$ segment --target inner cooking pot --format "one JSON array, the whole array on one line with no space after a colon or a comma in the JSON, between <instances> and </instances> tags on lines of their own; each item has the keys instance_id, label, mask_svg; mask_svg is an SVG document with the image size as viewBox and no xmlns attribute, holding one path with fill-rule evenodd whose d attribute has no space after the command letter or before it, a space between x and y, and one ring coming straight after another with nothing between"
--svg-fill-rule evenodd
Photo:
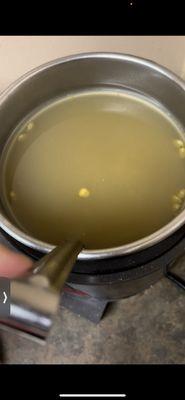
<instances>
[{"instance_id":1,"label":"inner cooking pot","mask_svg":"<svg viewBox=\"0 0 185 400\"><path fill-rule=\"evenodd\" d=\"M185 86L183 81L167 70L149 61L131 56L118 54L104 53L92 53L67 57L56 60L37 68L23 76L18 81L14 83L1 95L0 102L0 119L1 123L0 144L1 153L9 136L17 124L28 114L43 104L65 94L83 89L106 86L126 89L146 96L165 107L176 119L183 127L185 123L184 107L185 93ZM142 250L163 240L180 228L184 224L185 214L185 210L169 223L154 233L137 241L122 246L105 249L82 250L78 257L79 260L97 259L118 256ZM1 203L0 225L2 229L12 237L21 243L40 252L47 253L55 247L40 241L23 232L11 223L4 210Z\"/></svg>"},{"instance_id":2,"label":"inner cooking pot","mask_svg":"<svg viewBox=\"0 0 185 400\"><path fill-rule=\"evenodd\" d=\"M154 63L144 59L127 55L108 53L89 53L70 56L52 61L37 68L26 74L10 86L0 97L0 121L1 125L0 140L0 151L2 152L13 130L26 116L45 103L72 92L100 87L118 88L134 92L150 99L157 104L163 107L178 121L181 126L185 127L185 115L184 111L185 97L185 84L180 78L166 69ZM112 258L113 262L115 258L144 251L150 247L154 249L156 245L173 235L185 224L185 210L160 229L148 236L134 242L117 247L103 249L83 250L81 243L66 243L58 249L47 243L40 241L20 230L8 217L1 201L0 203L0 228L11 238L32 251L44 254L51 253L35 264L33 274L26 280L15 281L13 290L15 303L14 312L17 319L16 309L26 304L39 314L47 313L46 324L43 330L47 331L50 324L50 319L48 315L52 314L56 308L57 302L56 295L63 285L76 259L84 261L88 261ZM33 318L24 315L24 321L33 327ZM33 304L31 299L39 297L42 305L38 305L38 300ZM51 305L46 307L46 292L49 288L50 290L47 303ZM39 323L35 329L36 335L39 331ZM25 289L26 283L26 290L30 290L30 296Z\"/></svg>"}]
</instances>

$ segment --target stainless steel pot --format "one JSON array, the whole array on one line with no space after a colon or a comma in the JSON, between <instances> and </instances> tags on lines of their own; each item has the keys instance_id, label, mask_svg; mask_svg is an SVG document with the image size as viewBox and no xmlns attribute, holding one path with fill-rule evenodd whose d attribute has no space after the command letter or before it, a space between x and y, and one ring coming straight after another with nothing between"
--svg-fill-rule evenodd
<instances>
[{"instance_id":1,"label":"stainless steel pot","mask_svg":"<svg viewBox=\"0 0 185 400\"><path fill-rule=\"evenodd\" d=\"M184 128L185 124L185 115L184 111L185 101L185 82L168 70L150 61L128 55L108 53L86 53L55 60L36 68L19 79L0 95L0 149L1 153L13 129L25 116L44 103L52 100L59 96L86 88L101 87L115 87L124 88L151 98L157 103L166 108L179 122ZM8 324L24 330L23 325L27 324L31 333L41 337L45 337L51 325L51 317L56 310L59 294L67 276L70 272L76 257L80 260L92 260L120 256L142 250L161 242L180 228L185 222L185 210L161 229L149 236L129 244L113 248L98 250L83 250L79 243L67 244L53 251L53 258L46 256L34 268L33 275L25 280L17 281L12 284L12 300L14 304ZM8 218L0 201L0 228L18 242L28 247L44 253L49 253L55 248L49 244L39 241L20 230ZM33 302L33 296L37 298L43 292L43 306L39 305L37 301ZM54 294L55 300L46 301L45 293L49 296ZM34 285L35 295L31 294ZM21 313L20 309L26 311ZM25 285L30 294L25 289ZM45 320L41 317L45 315Z\"/></svg>"}]
</instances>

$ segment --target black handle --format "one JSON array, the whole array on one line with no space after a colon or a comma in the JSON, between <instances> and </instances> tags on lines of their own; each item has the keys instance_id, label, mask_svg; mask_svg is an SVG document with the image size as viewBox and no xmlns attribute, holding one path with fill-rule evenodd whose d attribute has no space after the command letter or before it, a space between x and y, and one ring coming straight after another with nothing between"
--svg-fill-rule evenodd
<instances>
[{"instance_id":1,"label":"black handle","mask_svg":"<svg viewBox=\"0 0 185 400\"><path fill-rule=\"evenodd\" d=\"M173 272L169 271L169 265L166 265L164 269L164 275L170 280L181 288L185 290L185 280L179 275ZM174 267L176 264L177 263L174 263Z\"/></svg>"}]
</instances>

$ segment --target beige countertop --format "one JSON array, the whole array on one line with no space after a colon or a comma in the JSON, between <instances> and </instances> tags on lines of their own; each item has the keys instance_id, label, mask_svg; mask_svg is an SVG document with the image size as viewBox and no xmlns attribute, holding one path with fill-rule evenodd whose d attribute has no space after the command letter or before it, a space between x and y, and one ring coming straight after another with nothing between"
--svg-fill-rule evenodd
<instances>
[{"instance_id":1,"label":"beige countertop","mask_svg":"<svg viewBox=\"0 0 185 400\"><path fill-rule=\"evenodd\" d=\"M185 36L0 36L0 90L4 89L11 82L29 70L43 63L59 57L67 56L68 55L83 52L101 51L118 52L136 55L153 60L169 68L182 77L185 77Z\"/></svg>"}]
</instances>

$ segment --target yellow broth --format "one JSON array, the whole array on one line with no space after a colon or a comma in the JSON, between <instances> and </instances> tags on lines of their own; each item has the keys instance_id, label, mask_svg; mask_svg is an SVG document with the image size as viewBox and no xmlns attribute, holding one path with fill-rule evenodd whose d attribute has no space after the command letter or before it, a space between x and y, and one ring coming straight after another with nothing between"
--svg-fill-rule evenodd
<instances>
[{"instance_id":1,"label":"yellow broth","mask_svg":"<svg viewBox=\"0 0 185 400\"><path fill-rule=\"evenodd\" d=\"M147 99L133 93L114 89L98 89L72 94L47 104L17 127L5 151L3 167L3 194L5 206L12 220L23 230L38 239L56 245L65 240L81 240L87 249L107 248L132 242L151 234L172 220L183 207L185 195L185 150L181 128L165 110Z\"/></svg>"}]
</instances>

